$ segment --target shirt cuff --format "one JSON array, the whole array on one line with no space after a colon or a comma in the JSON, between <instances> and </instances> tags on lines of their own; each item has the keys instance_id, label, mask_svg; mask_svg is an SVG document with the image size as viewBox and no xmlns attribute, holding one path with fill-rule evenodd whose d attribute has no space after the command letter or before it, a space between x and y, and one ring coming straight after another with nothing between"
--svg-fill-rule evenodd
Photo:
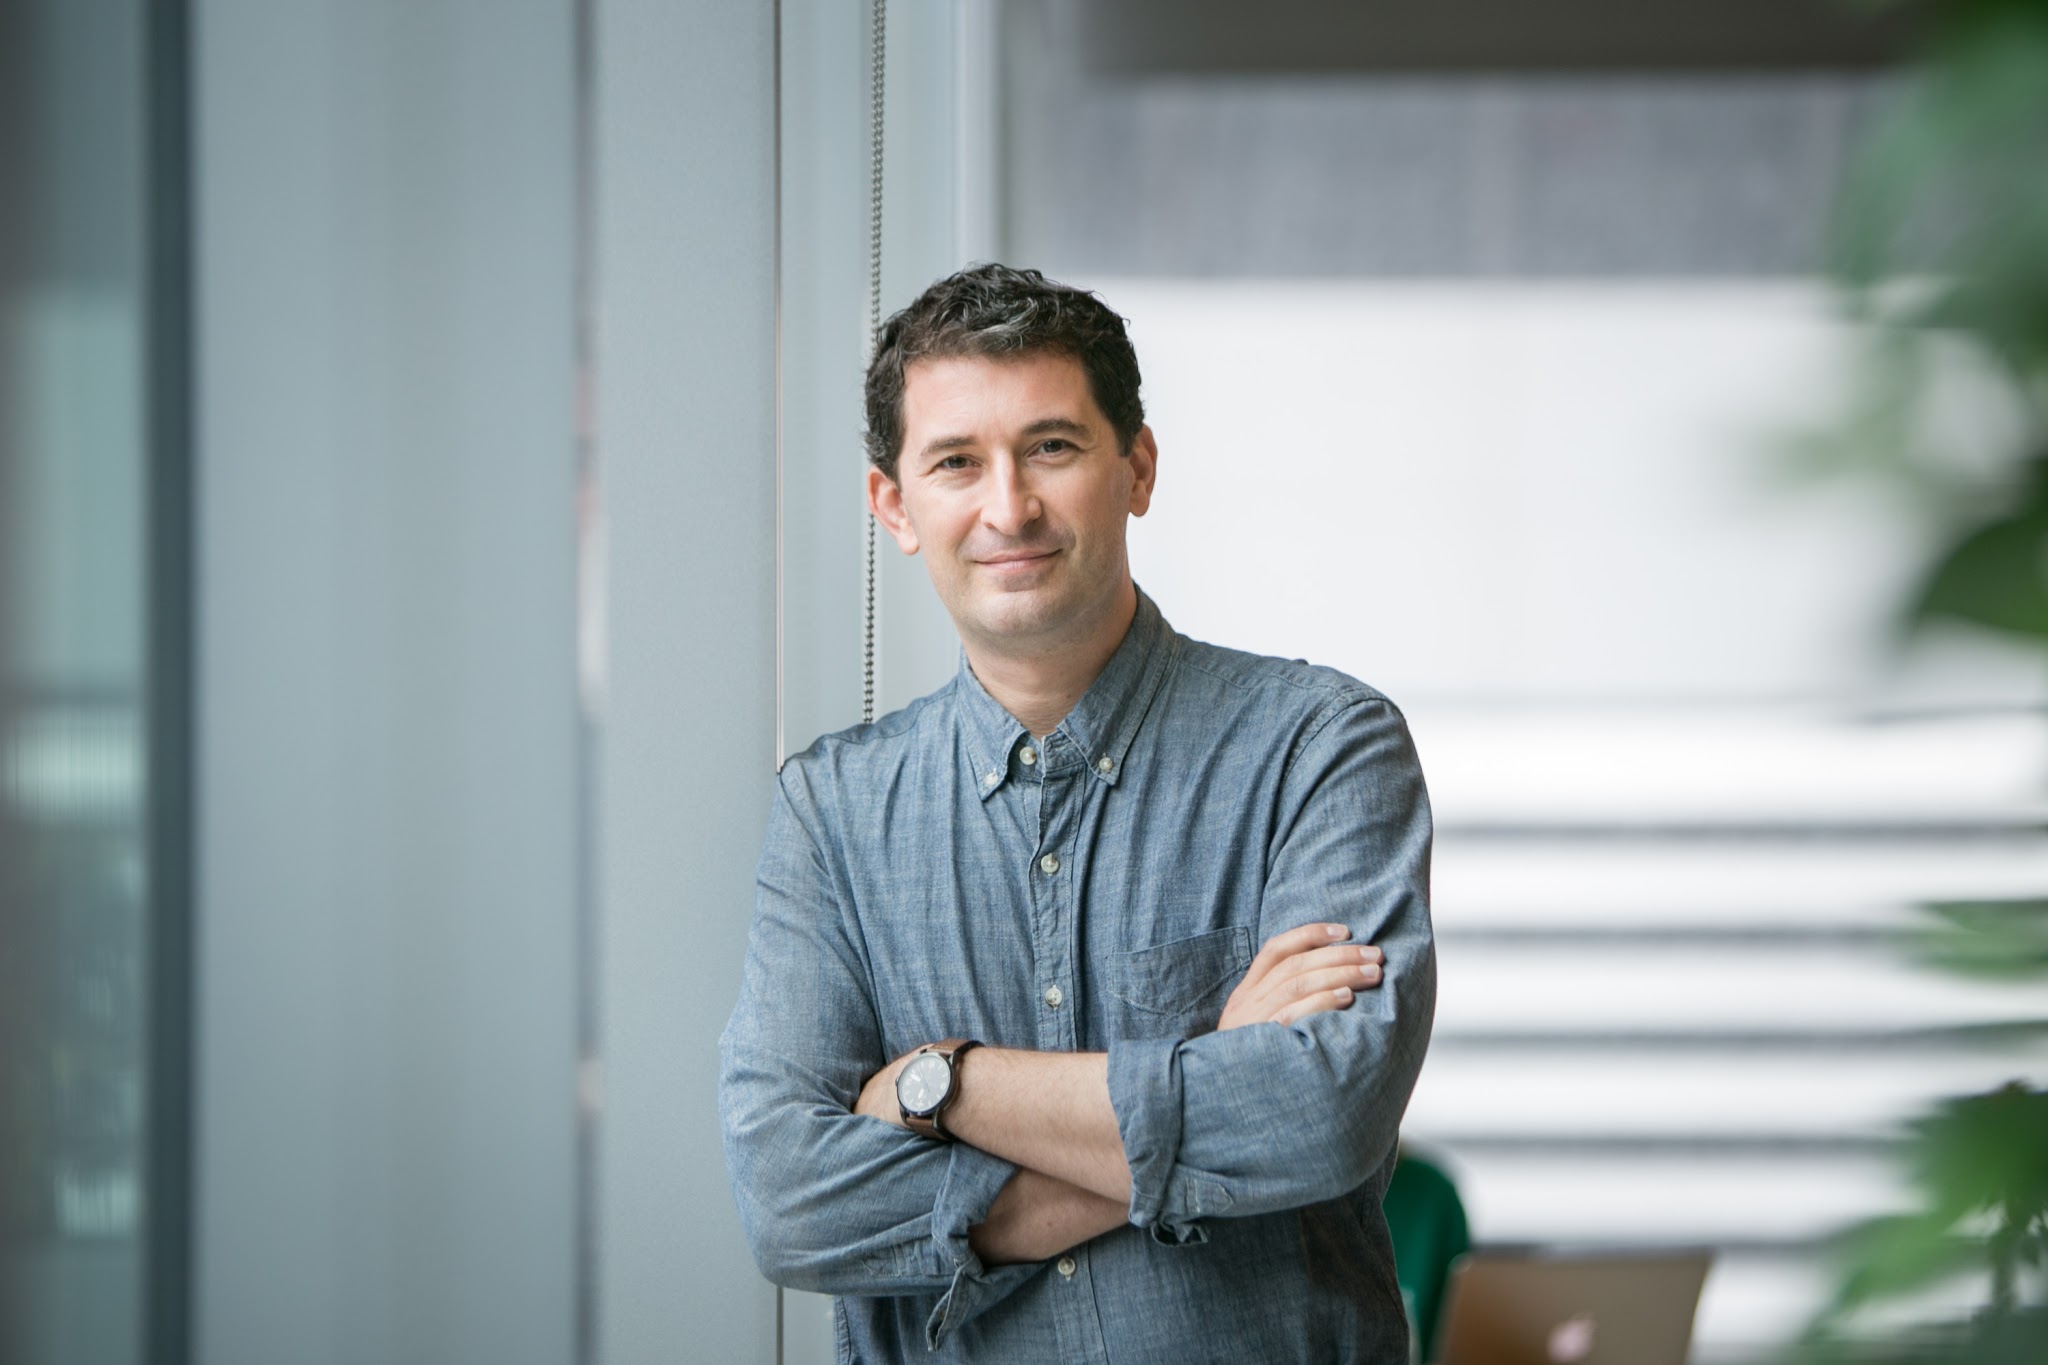
<instances>
[{"instance_id":1,"label":"shirt cuff","mask_svg":"<svg viewBox=\"0 0 2048 1365\"><path fill-rule=\"evenodd\" d=\"M1181 1165L1184 1108L1181 1057L1185 1039L1146 1039L1112 1044L1108 1060L1108 1086L1131 1176L1130 1223L1148 1230L1156 1241L1170 1245L1200 1244L1209 1236L1198 1219L1226 1211L1233 1199L1219 1178Z\"/></svg>"},{"instance_id":2,"label":"shirt cuff","mask_svg":"<svg viewBox=\"0 0 2048 1365\"><path fill-rule=\"evenodd\" d=\"M936 1350L953 1332L1005 1297L1042 1267L1032 1263L985 1267L972 1250L968 1238L969 1228L985 1221L994 1200L1018 1168L965 1143L951 1143L949 1166L932 1213L931 1241L941 1267L952 1269L951 1282L926 1321L927 1348Z\"/></svg>"}]
</instances>

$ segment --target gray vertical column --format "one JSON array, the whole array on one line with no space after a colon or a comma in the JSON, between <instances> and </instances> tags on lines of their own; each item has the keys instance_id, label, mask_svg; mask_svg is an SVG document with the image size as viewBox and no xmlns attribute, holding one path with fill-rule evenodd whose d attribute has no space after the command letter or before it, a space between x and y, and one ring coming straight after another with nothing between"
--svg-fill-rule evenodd
<instances>
[{"instance_id":1,"label":"gray vertical column","mask_svg":"<svg viewBox=\"0 0 2048 1365\"><path fill-rule=\"evenodd\" d=\"M869 74L870 8L848 0L782 0L780 169L782 253L780 272L783 568L781 638L784 755L804 750L817 736L858 723L862 699L864 459L862 440L862 369L868 304ZM824 1365L837 1353L829 1297L786 1290L781 1301L782 1365ZM897 555L886 536L879 538L878 555Z\"/></svg>"},{"instance_id":2,"label":"gray vertical column","mask_svg":"<svg viewBox=\"0 0 2048 1365\"><path fill-rule=\"evenodd\" d=\"M195 5L199 715L196 1359L215 1365L344 1362L565 1362L574 1356L577 751L574 633L575 33L571 0L363 5L344 0L202 0Z\"/></svg>"},{"instance_id":3,"label":"gray vertical column","mask_svg":"<svg viewBox=\"0 0 2048 1365\"><path fill-rule=\"evenodd\" d=\"M862 441L862 362L868 303L869 108L867 101L869 10L857 0L782 0L780 176L781 197L780 342L783 473L780 510L783 537L782 644L785 752L800 752L818 736L859 722L862 691L864 456Z\"/></svg>"},{"instance_id":4,"label":"gray vertical column","mask_svg":"<svg viewBox=\"0 0 2048 1365\"><path fill-rule=\"evenodd\" d=\"M595 363L592 387L609 551L609 667L601 752L600 1048L605 1072L598 1149L598 1345L604 1361L773 1361L776 1352L775 1297L747 1254L724 1172L716 1116L717 1038L736 995L774 760L775 328L775 7L688 0L603 0L594 7Z\"/></svg>"}]
</instances>

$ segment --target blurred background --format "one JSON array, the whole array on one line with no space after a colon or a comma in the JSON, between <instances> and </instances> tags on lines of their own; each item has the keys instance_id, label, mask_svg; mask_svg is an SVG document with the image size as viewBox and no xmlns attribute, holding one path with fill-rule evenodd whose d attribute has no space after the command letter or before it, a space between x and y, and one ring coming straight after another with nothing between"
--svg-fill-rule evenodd
<instances>
[{"instance_id":1,"label":"blurred background","mask_svg":"<svg viewBox=\"0 0 2048 1365\"><path fill-rule=\"evenodd\" d=\"M861 718L866 617L858 384L869 319L966 261L1002 258L1095 289L1131 321L1162 456L1159 498L1132 538L1138 580L1189 635L1338 666L1389 692L1409 715L1436 803L1441 1008L1406 1137L1456 1179L1479 1244L1715 1249L1694 1359L1774 1360L1832 1303L1849 1337L1891 1344L2043 1292L2022 1251L2048 1246L2045 697L2048 16L2023 0L1890 7L1804 1L910 0L759 3L0 0L0 992L0 1361L831 1360L826 1302L761 1282L739 1239L716 1136L714 1039L734 996L768 775L782 756ZM874 687L885 711L943 682L958 648L915 560L877 560ZM2018 1080L1996 1112L1954 1104Z\"/></svg>"}]
</instances>

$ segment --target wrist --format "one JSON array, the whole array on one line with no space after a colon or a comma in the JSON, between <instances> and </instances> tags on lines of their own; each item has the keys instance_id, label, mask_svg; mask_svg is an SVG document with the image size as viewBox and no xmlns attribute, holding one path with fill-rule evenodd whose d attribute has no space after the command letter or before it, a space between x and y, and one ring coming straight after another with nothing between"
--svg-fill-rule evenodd
<instances>
[{"instance_id":1,"label":"wrist","mask_svg":"<svg viewBox=\"0 0 2048 1365\"><path fill-rule=\"evenodd\" d=\"M977 1116L986 1109L988 1102L1002 1085L1001 1060L995 1055L1000 1049L980 1045L954 1058L956 1093L944 1113L945 1133L954 1140L980 1146L971 1135L978 1131Z\"/></svg>"}]
</instances>

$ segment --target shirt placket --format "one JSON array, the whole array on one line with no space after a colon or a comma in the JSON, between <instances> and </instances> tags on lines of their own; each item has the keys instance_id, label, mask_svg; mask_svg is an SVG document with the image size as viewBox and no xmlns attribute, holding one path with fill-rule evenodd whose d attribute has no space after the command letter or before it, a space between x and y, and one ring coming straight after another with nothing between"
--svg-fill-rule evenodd
<instances>
[{"instance_id":1,"label":"shirt placket","mask_svg":"<svg viewBox=\"0 0 2048 1365\"><path fill-rule=\"evenodd\" d=\"M1077 996L1076 958L1079 942L1075 889L1080 868L1077 856L1077 836L1088 791L1083 756L1063 734L1056 732L1041 743L1026 741L1031 767L1040 786L1036 839L1030 870L1034 955L1039 970L1038 1047L1047 1051L1075 1051L1079 1049L1080 1002ZM1087 1247L1081 1245L1059 1256L1048 1271L1063 1355L1071 1360L1106 1361L1107 1355L1094 1302Z\"/></svg>"},{"instance_id":2,"label":"shirt placket","mask_svg":"<svg viewBox=\"0 0 2048 1365\"><path fill-rule=\"evenodd\" d=\"M1018 756L1039 787L1035 840L1026 874L1030 889L1033 954L1038 980L1034 983L1038 997L1036 1045L1042 1051L1075 1051L1078 1046L1074 964L1075 942L1072 895L1075 869L1070 866L1078 796L1075 779L1077 766L1072 745L1056 732L1042 743L1028 738Z\"/></svg>"}]
</instances>

